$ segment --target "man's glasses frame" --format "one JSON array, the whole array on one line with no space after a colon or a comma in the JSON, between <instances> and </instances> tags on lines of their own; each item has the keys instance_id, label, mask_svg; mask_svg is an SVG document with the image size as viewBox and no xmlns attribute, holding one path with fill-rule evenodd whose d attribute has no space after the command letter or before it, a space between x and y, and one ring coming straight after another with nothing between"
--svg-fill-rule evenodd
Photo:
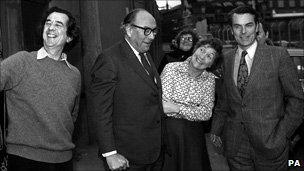
<instances>
[{"instance_id":1,"label":"man's glasses frame","mask_svg":"<svg viewBox=\"0 0 304 171\"><path fill-rule=\"evenodd\" d=\"M148 27L143 27L133 24L131 24L131 26L142 29L144 31L144 35L147 36L149 36L153 31L154 36L159 32L159 28L157 27L153 29Z\"/></svg>"}]
</instances>

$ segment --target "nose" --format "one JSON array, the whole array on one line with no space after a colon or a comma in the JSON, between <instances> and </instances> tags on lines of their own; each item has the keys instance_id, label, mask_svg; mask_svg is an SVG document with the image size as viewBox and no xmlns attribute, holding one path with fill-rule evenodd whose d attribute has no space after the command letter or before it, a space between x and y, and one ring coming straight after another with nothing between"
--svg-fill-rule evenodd
<instances>
[{"instance_id":1,"label":"nose","mask_svg":"<svg viewBox=\"0 0 304 171\"><path fill-rule=\"evenodd\" d=\"M242 34L246 33L246 27L244 26L242 26L241 33L244 33Z\"/></svg>"},{"instance_id":2,"label":"nose","mask_svg":"<svg viewBox=\"0 0 304 171\"><path fill-rule=\"evenodd\" d=\"M153 32L151 32L148 36L149 39L154 40L156 36L157 35Z\"/></svg>"},{"instance_id":3,"label":"nose","mask_svg":"<svg viewBox=\"0 0 304 171\"><path fill-rule=\"evenodd\" d=\"M54 30L55 28L55 24L53 23L51 23L48 28L50 30Z\"/></svg>"}]
</instances>

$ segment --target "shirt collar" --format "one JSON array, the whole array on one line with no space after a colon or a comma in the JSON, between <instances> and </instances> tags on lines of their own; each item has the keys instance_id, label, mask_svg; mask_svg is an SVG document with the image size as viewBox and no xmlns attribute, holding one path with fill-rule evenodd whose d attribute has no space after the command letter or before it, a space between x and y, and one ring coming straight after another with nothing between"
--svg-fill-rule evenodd
<instances>
[{"instance_id":1,"label":"shirt collar","mask_svg":"<svg viewBox=\"0 0 304 171\"><path fill-rule=\"evenodd\" d=\"M127 43L128 43L132 50L135 54L137 56L139 56L139 52L132 46L126 38L125 39Z\"/></svg>"},{"instance_id":2,"label":"shirt collar","mask_svg":"<svg viewBox=\"0 0 304 171\"><path fill-rule=\"evenodd\" d=\"M249 58L252 60L254 56L257 46L257 42L255 39L255 42L246 50ZM240 57L243 50L239 47L238 48L238 53Z\"/></svg>"},{"instance_id":3,"label":"shirt collar","mask_svg":"<svg viewBox=\"0 0 304 171\"><path fill-rule=\"evenodd\" d=\"M46 58L47 57L51 58L52 59L49 54L48 54L44 48L45 47L43 47L39 49L37 53L37 60ZM67 55L64 53L62 53L60 59L59 57L59 61L65 61L65 62L70 69L72 69L71 65L67 60Z\"/></svg>"}]
</instances>

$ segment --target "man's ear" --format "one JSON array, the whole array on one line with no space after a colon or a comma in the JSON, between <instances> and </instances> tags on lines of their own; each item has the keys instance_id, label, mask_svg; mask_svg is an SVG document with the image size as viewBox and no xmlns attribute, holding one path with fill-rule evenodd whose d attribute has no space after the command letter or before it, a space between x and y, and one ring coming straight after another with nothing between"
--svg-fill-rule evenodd
<instances>
[{"instance_id":1,"label":"man's ear","mask_svg":"<svg viewBox=\"0 0 304 171\"><path fill-rule=\"evenodd\" d=\"M126 25L128 26L125 26L125 30L128 37L131 37L132 31L134 30L132 30L130 25Z\"/></svg>"}]
</instances>

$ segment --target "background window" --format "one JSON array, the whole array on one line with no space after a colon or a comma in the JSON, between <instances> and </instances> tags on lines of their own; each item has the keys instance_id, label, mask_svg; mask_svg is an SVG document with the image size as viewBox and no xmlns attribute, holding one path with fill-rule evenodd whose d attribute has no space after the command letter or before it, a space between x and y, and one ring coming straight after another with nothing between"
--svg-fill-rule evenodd
<instances>
[{"instance_id":1,"label":"background window","mask_svg":"<svg viewBox=\"0 0 304 171\"><path fill-rule=\"evenodd\" d=\"M300 2L300 6L303 7L304 7L304 0L301 0Z\"/></svg>"},{"instance_id":2,"label":"background window","mask_svg":"<svg viewBox=\"0 0 304 171\"><path fill-rule=\"evenodd\" d=\"M278 0L278 6L279 8L283 8L284 6L284 1L282 0Z\"/></svg>"},{"instance_id":3,"label":"background window","mask_svg":"<svg viewBox=\"0 0 304 171\"><path fill-rule=\"evenodd\" d=\"M295 7L295 0L289 0L289 7Z\"/></svg>"},{"instance_id":4,"label":"background window","mask_svg":"<svg viewBox=\"0 0 304 171\"><path fill-rule=\"evenodd\" d=\"M181 0L156 0L157 6L158 4L158 9L161 10L163 10L167 8L167 3L168 5L168 9L172 8L178 5L181 5Z\"/></svg>"},{"instance_id":5,"label":"background window","mask_svg":"<svg viewBox=\"0 0 304 171\"><path fill-rule=\"evenodd\" d=\"M269 8L273 8L273 1L269 1Z\"/></svg>"}]
</instances>

